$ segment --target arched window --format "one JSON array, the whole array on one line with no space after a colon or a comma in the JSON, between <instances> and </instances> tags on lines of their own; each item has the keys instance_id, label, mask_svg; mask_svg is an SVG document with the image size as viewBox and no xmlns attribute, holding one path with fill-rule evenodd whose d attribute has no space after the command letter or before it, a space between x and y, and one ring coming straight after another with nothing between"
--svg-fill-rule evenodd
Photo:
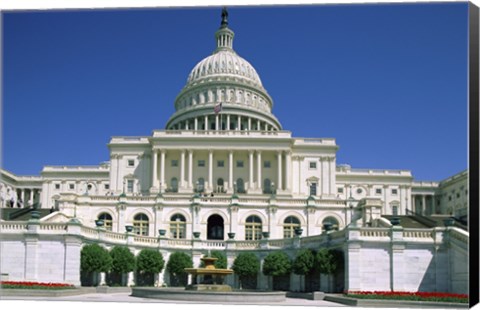
<instances>
[{"instance_id":1,"label":"arched window","mask_svg":"<svg viewBox=\"0 0 480 310\"><path fill-rule=\"evenodd\" d=\"M134 233L138 234L136 235L148 236L149 226L149 220L147 216L143 213L138 213L140 214L135 215L133 223L134 229Z\"/></svg>"},{"instance_id":2,"label":"arched window","mask_svg":"<svg viewBox=\"0 0 480 310\"><path fill-rule=\"evenodd\" d=\"M178 179L174 177L174 178L171 179L171 191L174 192L178 192Z\"/></svg>"},{"instance_id":3,"label":"arched window","mask_svg":"<svg viewBox=\"0 0 480 310\"><path fill-rule=\"evenodd\" d=\"M112 231L112 223L113 225L112 217L110 214L106 213L102 213L98 216L98 220L102 220L104 223L104 228L109 231Z\"/></svg>"},{"instance_id":4,"label":"arched window","mask_svg":"<svg viewBox=\"0 0 480 310\"><path fill-rule=\"evenodd\" d=\"M245 193L245 189L244 182L242 178L238 178L236 181L236 186L238 194L239 193Z\"/></svg>"},{"instance_id":5,"label":"arched window","mask_svg":"<svg viewBox=\"0 0 480 310\"><path fill-rule=\"evenodd\" d=\"M283 227L283 232L284 238L291 238L295 236L295 229L300 227L300 222L298 218L293 216L289 216L284 220Z\"/></svg>"},{"instance_id":6,"label":"arched window","mask_svg":"<svg viewBox=\"0 0 480 310\"><path fill-rule=\"evenodd\" d=\"M174 239L185 239L186 237L186 221L185 217L181 214L178 214L178 213L173 215L170 219L170 237Z\"/></svg>"},{"instance_id":7,"label":"arched window","mask_svg":"<svg viewBox=\"0 0 480 310\"><path fill-rule=\"evenodd\" d=\"M267 178L265 179L264 180L263 193L266 194L271 194L272 192L272 184L270 180L270 179Z\"/></svg>"},{"instance_id":8,"label":"arched window","mask_svg":"<svg viewBox=\"0 0 480 310\"><path fill-rule=\"evenodd\" d=\"M258 216L252 215L253 216L249 216L246 220L245 227L245 240L260 240L262 235L262 222L260 218Z\"/></svg>"},{"instance_id":9,"label":"arched window","mask_svg":"<svg viewBox=\"0 0 480 310\"><path fill-rule=\"evenodd\" d=\"M331 216L327 217L322 221L322 227L323 231L325 228L325 224L328 224L328 222L331 226L331 230L338 230L339 228L339 223L337 219Z\"/></svg>"}]
</instances>

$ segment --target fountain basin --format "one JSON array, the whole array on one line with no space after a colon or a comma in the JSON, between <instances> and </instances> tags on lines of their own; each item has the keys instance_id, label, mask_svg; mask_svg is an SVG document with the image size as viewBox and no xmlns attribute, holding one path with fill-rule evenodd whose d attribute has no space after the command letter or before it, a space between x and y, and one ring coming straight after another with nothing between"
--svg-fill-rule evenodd
<instances>
[{"instance_id":1,"label":"fountain basin","mask_svg":"<svg viewBox=\"0 0 480 310\"><path fill-rule=\"evenodd\" d=\"M164 288L142 287L133 287L131 296L136 297L175 301L185 301L210 302L216 302L220 303L225 302L232 303L255 304L261 303L265 304L283 302L286 300L285 294L287 293L278 291L273 292L267 291L241 291L243 290L226 292L218 291L207 291L185 290L185 288Z\"/></svg>"}]
</instances>

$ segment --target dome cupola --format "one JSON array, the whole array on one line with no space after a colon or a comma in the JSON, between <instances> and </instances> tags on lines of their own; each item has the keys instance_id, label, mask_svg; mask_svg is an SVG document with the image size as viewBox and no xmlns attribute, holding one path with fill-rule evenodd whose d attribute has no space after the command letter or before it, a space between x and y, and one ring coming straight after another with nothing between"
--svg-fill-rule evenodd
<instances>
[{"instance_id":1,"label":"dome cupola","mask_svg":"<svg viewBox=\"0 0 480 310\"><path fill-rule=\"evenodd\" d=\"M216 31L215 36L217 46L213 53L199 62L191 71L187 79L187 83L175 100L175 112L167 123L166 130L255 130L260 131L281 130L281 124L271 112L273 103L271 98L263 87L259 76L253 66L234 51L233 46L234 33L228 26L228 13L225 7L222 11L222 18L220 28ZM218 114L222 114L219 121Z\"/></svg>"}]
</instances>

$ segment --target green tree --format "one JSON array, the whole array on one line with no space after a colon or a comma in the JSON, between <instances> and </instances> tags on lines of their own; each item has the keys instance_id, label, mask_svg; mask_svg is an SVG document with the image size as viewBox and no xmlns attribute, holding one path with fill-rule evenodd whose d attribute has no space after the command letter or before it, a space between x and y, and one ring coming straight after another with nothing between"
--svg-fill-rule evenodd
<instances>
[{"instance_id":1,"label":"green tree","mask_svg":"<svg viewBox=\"0 0 480 310\"><path fill-rule=\"evenodd\" d=\"M111 273L109 274L108 281L109 285L124 285L123 275L132 271L135 269L135 257L133 253L127 247L123 246L114 246L110 251L110 255L112 259L112 264Z\"/></svg>"},{"instance_id":2,"label":"green tree","mask_svg":"<svg viewBox=\"0 0 480 310\"><path fill-rule=\"evenodd\" d=\"M343 252L338 250L334 250L322 248L317 253L315 258L316 262L316 266L321 273L326 275L327 284L326 291L331 292L335 286L335 278L334 276L342 271L344 267L344 261Z\"/></svg>"},{"instance_id":3,"label":"green tree","mask_svg":"<svg viewBox=\"0 0 480 310\"><path fill-rule=\"evenodd\" d=\"M183 286L187 284L187 275L184 269L193 267L193 263L191 257L185 253L181 252L175 252L170 255L169 260L167 264L167 270L171 276L171 285L174 286L179 286L179 285Z\"/></svg>"},{"instance_id":4,"label":"green tree","mask_svg":"<svg viewBox=\"0 0 480 310\"><path fill-rule=\"evenodd\" d=\"M298 275L306 275L310 273L314 267L315 263L315 257L311 249L301 249L297 254L297 255L293 262L292 267L293 272Z\"/></svg>"},{"instance_id":5,"label":"green tree","mask_svg":"<svg viewBox=\"0 0 480 310\"><path fill-rule=\"evenodd\" d=\"M112 264L112 259L110 256L108 251L103 247L97 244L91 244L83 247L81 251L81 257L80 268L83 275L84 281L86 285L98 285L98 281L95 280L96 273L104 272L108 272L111 268Z\"/></svg>"},{"instance_id":6,"label":"green tree","mask_svg":"<svg viewBox=\"0 0 480 310\"><path fill-rule=\"evenodd\" d=\"M343 258L343 254L341 251L322 248L317 253L315 258L315 262L316 266L321 273L332 275L337 273L343 269L344 260Z\"/></svg>"},{"instance_id":7,"label":"green tree","mask_svg":"<svg viewBox=\"0 0 480 310\"><path fill-rule=\"evenodd\" d=\"M306 282L307 275L311 275L314 270L315 262L315 256L312 250L308 249L301 249L297 254L293 262L292 267L292 271L296 274L305 277L302 279L301 277L301 284L303 285L302 290L303 291L305 290ZM310 276L309 287L311 287L311 278Z\"/></svg>"},{"instance_id":8,"label":"green tree","mask_svg":"<svg viewBox=\"0 0 480 310\"><path fill-rule=\"evenodd\" d=\"M151 249L142 249L138 255L136 261L137 279L140 285L148 285L150 286L154 284L154 275L159 273L163 270L165 263L162 255L159 251Z\"/></svg>"},{"instance_id":9,"label":"green tree","mask_svg":"<svg viewBox=\"0 0 480 310\"><path fill-rule=\"evenodd\" d=\"M256 277L260 269L260 262L256 255L252 253L246 252L248 253L242 253L237 256L234 261L232 267L234 271L239 277L240 283L240 287L246 288L250 288L255 289L256 287Z\"/></svg>"},{"instance_id":10,"label":"green tree","mask_svg":"<svg viewBox=\"0 0 480 310\"><path fill-rule=\"evenodd\" d=\"M290 258L283 252L277 251L271 253L264 259L263 270L263 274L269 276L282 276L287 275L291 272L292 266Z\"/></svg>"}]
</instances>

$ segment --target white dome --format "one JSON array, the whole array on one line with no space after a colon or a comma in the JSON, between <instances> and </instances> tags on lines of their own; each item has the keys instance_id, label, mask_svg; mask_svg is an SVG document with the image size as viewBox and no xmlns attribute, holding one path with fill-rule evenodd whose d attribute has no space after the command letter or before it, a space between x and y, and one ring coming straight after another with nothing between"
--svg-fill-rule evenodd
<instances>
[{"instance_id":1,"label":"white dome","mask_svg":"<svg viewBox=\"0 0 480 310\"><path fill-rule=\"evenodd\" d=\"M238 78L246 80L247 83L262 87L261 81L256 71L250 63L238 55L232 50L225 49L227 50L221 50L206 58L199 62L192 70L187 80L187 86L198 82L203 79L208 78L222 76L222 77L229 76L233 78Z\"/></svg>"}]
</instances>

